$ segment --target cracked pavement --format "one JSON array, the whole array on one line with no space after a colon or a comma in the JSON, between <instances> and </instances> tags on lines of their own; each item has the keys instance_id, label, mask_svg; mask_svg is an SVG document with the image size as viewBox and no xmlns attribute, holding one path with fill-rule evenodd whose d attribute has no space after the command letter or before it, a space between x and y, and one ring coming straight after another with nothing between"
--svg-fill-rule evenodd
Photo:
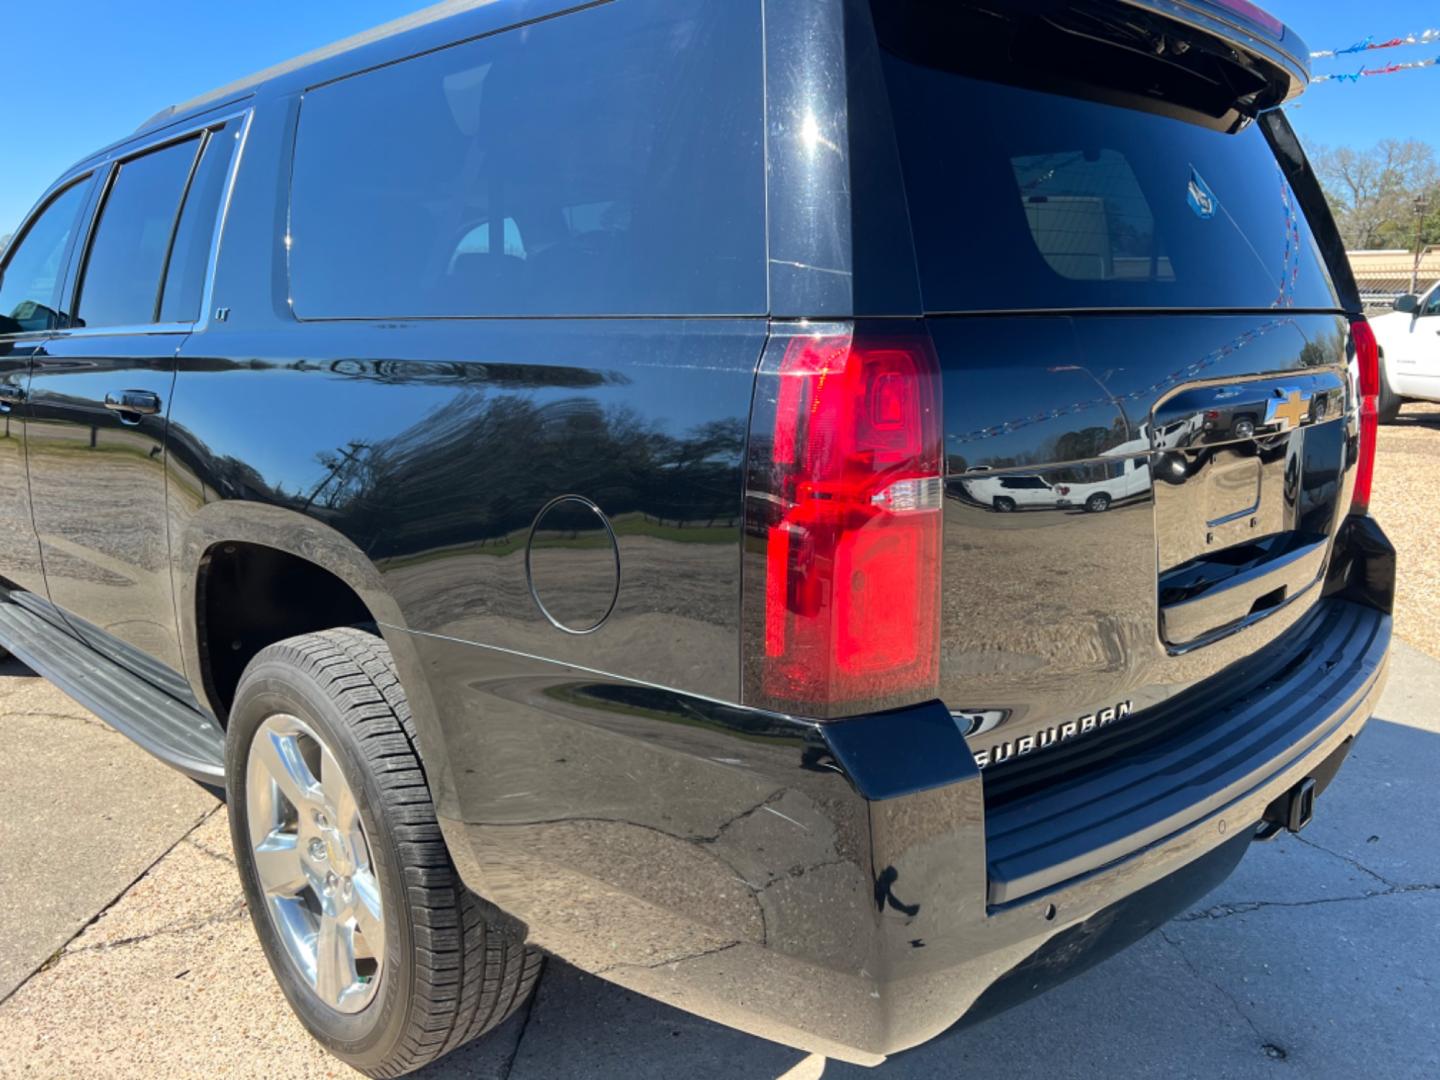
<instances>
[{"instance_id":1,"label":"cracked pavement","mask_svg":"<svg viewBox=\"0 0 1440 1080\"><path fill-rule=\"evenodd\" d=\"M1265 1077L1292 1066L1308 1077L1440 1076L1440 846L1434 835L1440 762L1440 661L1398 644L1389 687L1378 712L1305 833L1254 846L1235 875L1202 903L1124 953L1044 996L984 1023L894 1058L876 1073L815 1058L688 1016L552 960L531 1003L494 1034L419 1075L527 1080L575 1077L927 1078L932 1077ZM164 768L12 661L0 667L0 721L8 738L0 781L0 1077L222 1076L337 1077L355 1075L320 1051L291 1016L264 963L235 880L224 810L209 793Z\"/></svg>"}]
</instances>

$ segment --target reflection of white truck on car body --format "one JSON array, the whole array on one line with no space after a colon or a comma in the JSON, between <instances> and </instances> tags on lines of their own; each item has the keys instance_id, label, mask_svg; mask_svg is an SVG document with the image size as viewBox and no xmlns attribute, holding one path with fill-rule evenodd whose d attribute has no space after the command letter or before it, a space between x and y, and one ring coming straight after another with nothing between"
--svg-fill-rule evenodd
<instances>
[{"instance_id":1,"label":"reflection of white truck on car body","mask_svg":"<svg viewBox=\"0 0 1440 1080\"><path fill-rule=\"evenodd\" d=\"M1150 487L1149 459L1142 455L1115 460L1093 462L1053 471L1050 479L1036 473L1009 472L967 477L961 483L970 499L1000 512L1044 508L1081 508L1090 513L1104 512L1117 502L1146 493Z\"/></svg>"}]
</instances>

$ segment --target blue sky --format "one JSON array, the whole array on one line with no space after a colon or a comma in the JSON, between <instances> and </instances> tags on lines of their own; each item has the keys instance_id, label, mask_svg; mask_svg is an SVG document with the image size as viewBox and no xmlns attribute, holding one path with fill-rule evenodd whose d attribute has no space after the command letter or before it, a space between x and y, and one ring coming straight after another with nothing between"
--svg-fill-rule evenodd
<instances>
[{"instance_id":1,"label":"blue sky","mask_svg":"<svg viewBox=\"0 0 1440 1080\"><path fill-rule=\"evenodd\" d=\"M1347 82L1328 82L1313 86L1303 97L1299 108L1291 110L1291 119L1305 144L1326 143L1367 147L1382 138L1419 138L1440 148L1440 114L1432 107L1440 97L1440 68L1432 68ZM1262 0L1261 5L1296 29L1314 51L1343 48L1373 35L1379 41L1440 27L1440 5L1401 0ZM1416 61L1440 56L1440 44L1379 50L1362 55L1312 61L1314 73L1354 72L1363 68L1379 68L1390 62Z\"/></svg>"},{"instance_id":2,"label":"blue sky","mask_svg":"<svg viewBox=\"0 0 1440 1080\"><path fill-rule=\"evenodd\" d=\"M42 24L65 29L60 36L46 35L44 47L6 49L4 92L0 99L0 143L4 156L0 172L0 237L12 231L55 176L88 153L126 135L162 108L304 52L427 6L430 0L241 0L235 3L194 0L46 0ZM12 46L22 46L26 20L11 20Z\"/></svg>"},{"instance_id":3,"label":"blue sky","mask_svg":"<svg viewBox=\"0 0 1440 1080\"><path fill-rule=\"evenodd\" d=\"M83 155L126 134L160 108L318 46L427 5L421 0L251 0L230 4L175 0L51 0L43 6L45 25L65 28L55 47L8 49L4 100L0 107L0 146L6 151L0 173L0 237L12 230L50 180ZM1440 145L1440 116L1432 106L1440 95L1440 68L1346 83L1314 86L1292 118L1305 141L1367 145L1383 137L1417 137ZM1314 49L1342 47L1369 35L1392 37L1440 25L1440 10L1401 0L1263 0L1261 4L1299 29ZM1372 52L1365 60L1367 66L1440 54L1440 46ZM1316 71L1354 71L1361 63L1354 57L1316 62Z\"/></svg>"}]
</instances>

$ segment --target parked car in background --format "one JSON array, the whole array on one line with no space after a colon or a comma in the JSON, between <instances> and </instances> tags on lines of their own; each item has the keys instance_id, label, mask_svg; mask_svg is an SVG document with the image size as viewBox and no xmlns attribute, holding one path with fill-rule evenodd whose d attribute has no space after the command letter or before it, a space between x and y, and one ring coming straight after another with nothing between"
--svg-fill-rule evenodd
<instances>
[{"instance_id":1,"label":"parked car in background","mask_svg":"<svg viewBox=\"0 0 1440 1080\"><path fill-rule=\"evenodd\" d=\"M1380 349L1382 380L1380 415L1382 422L1392 422L1406 400L1440 402L1440 282L1429 291L1422 296L1408 294L1397 298L1393 312L1375 317L1371 321Z\"/></svg>"},{"instance_id":2,"label":"parked car in background","mask_svg":"<svg viewBox=\"0 0 1440 1080\"><path fill-rule=\"evenodd\" d=\"M1376 441L1377 353L1332 218L1281 107L1307 84L1305 43L1245 0L617 0L454 0L169 109L63 172L21 226L0 267L0 643L164 761L226 792L232 841L251 921L279 985L307 1029L336 1056L373 1076L399 1076L493 1029L525 1002L547 954L674 1006L813 1053L867 1065L1017 1003L1137 940L1225 879L1254 841L1306 826L1383 690L1390 638L1395 554L1368 510ZM1273 404L1265 433L1203 427L1236 385ZM1003 500L1074 501L1077 512L995 515Z\"/></svg>"}]
</instances>

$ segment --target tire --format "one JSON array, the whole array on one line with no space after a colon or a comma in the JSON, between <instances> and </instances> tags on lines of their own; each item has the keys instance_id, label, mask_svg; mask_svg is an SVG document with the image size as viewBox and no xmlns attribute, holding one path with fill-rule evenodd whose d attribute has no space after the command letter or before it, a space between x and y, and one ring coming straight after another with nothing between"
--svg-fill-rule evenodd
<instances>
[{"instance_id":1,"label":"tire","mask_svg":"<svg viewBox=\"0 0 1440 1080\"><path fill-rule=\"evenodd\" d=\"M232 841L253 924L277 981L301 1022L333 1055L372 1077L394 1077L417 1069L499 1025L529 998L543 959L460 881L443 840L419 756L410 712L384 640L353 628L297 636L268 647L254 657L241 677L227 727L226 770ZM330 975L306 974L299 956L308 947L313 969ZM263 858L272 888L264 886L256 858ZM322 966L315 955L323 951L339 960Z\"/></svg>"},{"instance_id":2,"label":"tire","mask_svg":"<svg viewBox=\"0 0 1440 1080\"><path fill-rule=\"evenodd\" d=\"M1004 496L996 496L993 501L993 508L998 512L1007 513L1016 511L1016 503L1012 498Z\"/></svg>"},{"instance_id":3,"label":"tire","mask_svg":"<svg viewBox=\"0 0 1440 1080\"><path fill-rule=\"evenodd\" d=\"M1385 372L1385 367L1382 351L1380 367L1380 390L1378 404L1378 421L1382 424L1391 424L1397 420L1403 400L1390 388Z\"/></svg>"},{"instance_id":4,"label":"tire","mask_svg":"<svg viewBox=\"0 0 1440 1080\"><path fill-rule=\"evenodd\" d=\"M1111 507L1112 499L1108 493L1098 492L1091 495L1085 502L1085 510L1089 513L1103 513Z\"/></svg>"},{"instance_id":5,"label":"tire","mask_svg":"<svg viewBox=\"0 0 1440 1080\"><path fill-rule=\"evenodd\" d=\"M1232 432L1235 437L1239 439L1248 439L1253 437L1255 432L1255 423L1253 419L1247 416L1237 419L1233 427Z\"/></svg>"}]
</instances>

